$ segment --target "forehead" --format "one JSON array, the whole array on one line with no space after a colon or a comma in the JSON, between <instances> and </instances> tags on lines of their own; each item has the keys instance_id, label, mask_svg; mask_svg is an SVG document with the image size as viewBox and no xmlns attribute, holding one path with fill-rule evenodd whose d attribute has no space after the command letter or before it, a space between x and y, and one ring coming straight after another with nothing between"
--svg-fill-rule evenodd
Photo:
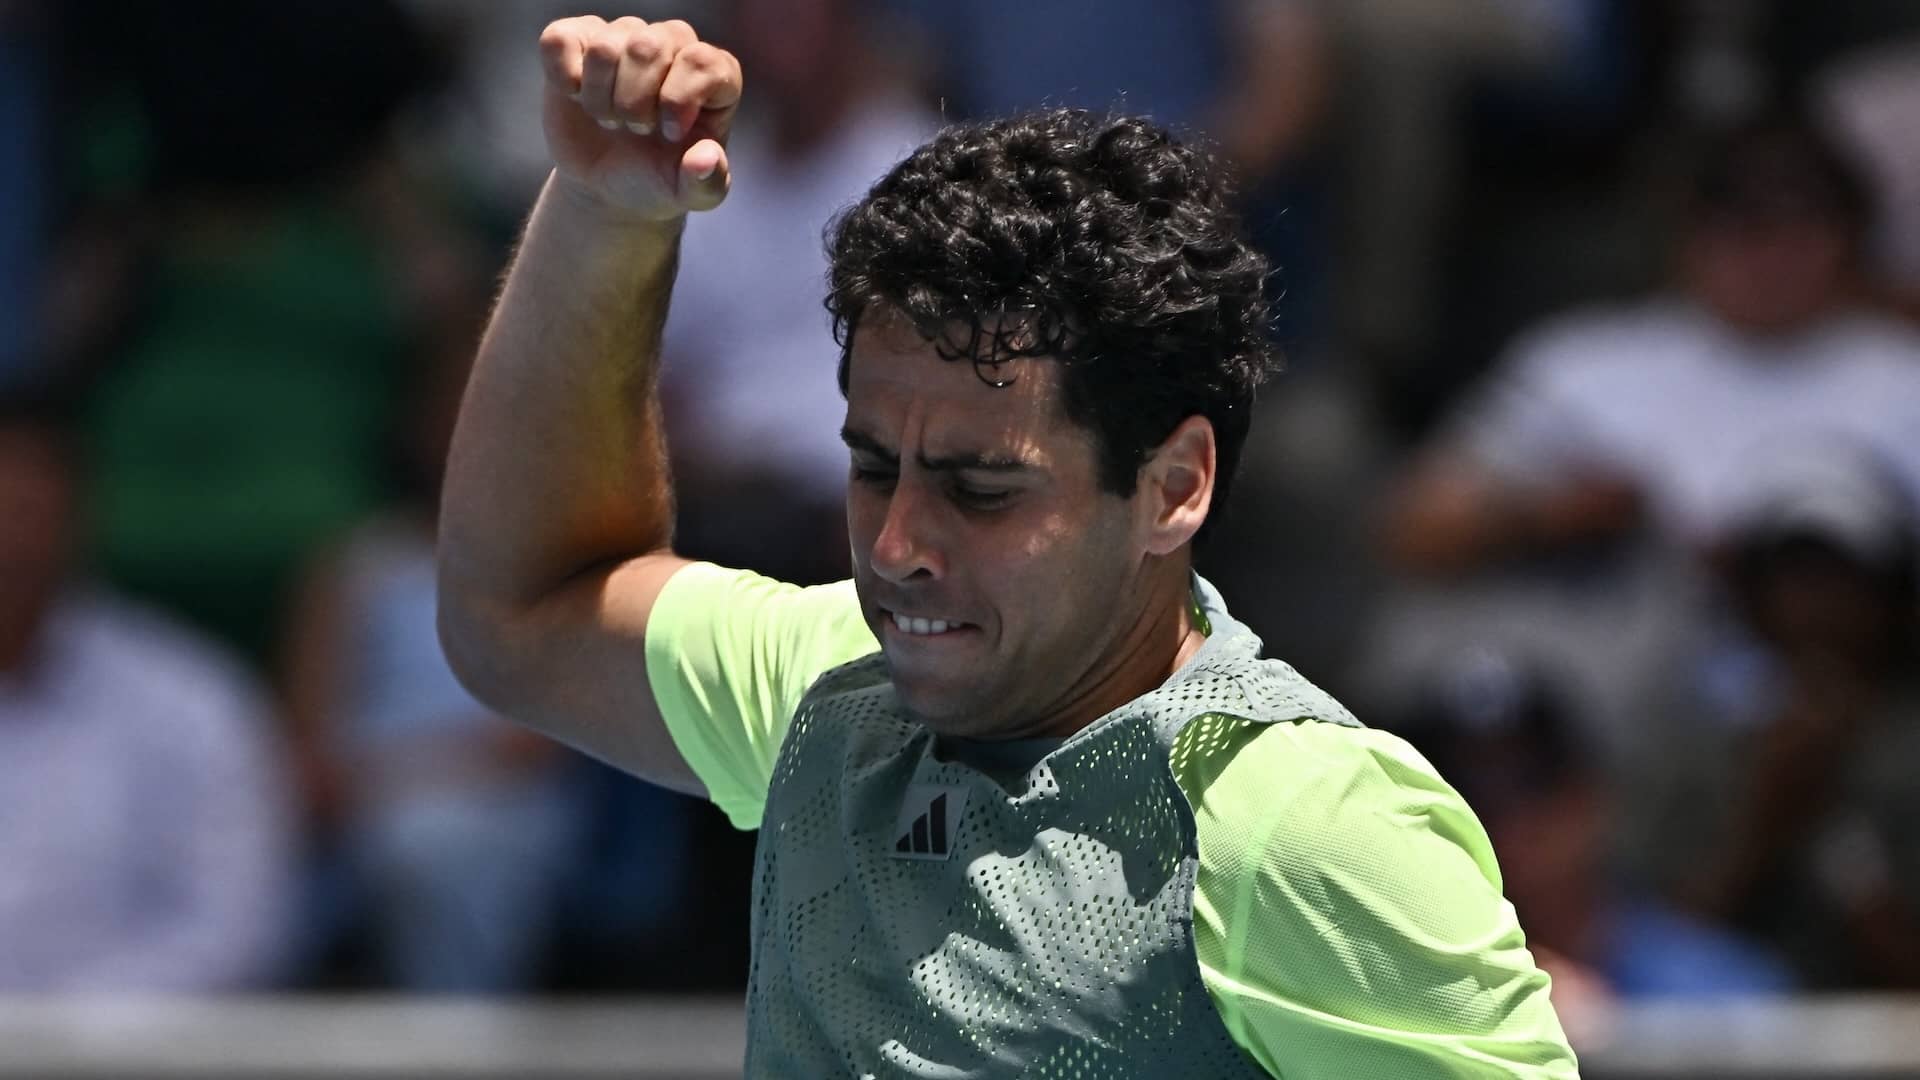
<instances>
[{"instance_id":1,"label":"forehead","mask_svg":"<svg viewBox=\"0 0 1920 1080\"><path fill-rule=\"evenodd\" d=\"M994 368L978 369L966 359L950 360L902 319L871 319L856 331L850 356L847 389L847 425L889 442L911 439L918 449L934 453L975 450L1016 450L1057 451L1066 446L1090 445L1090 433L1067 418L1060 402L1060 364L1048 358L1016 358ZM988 379L1007 383L996 387Z\"/></svg>"}]
</instances>

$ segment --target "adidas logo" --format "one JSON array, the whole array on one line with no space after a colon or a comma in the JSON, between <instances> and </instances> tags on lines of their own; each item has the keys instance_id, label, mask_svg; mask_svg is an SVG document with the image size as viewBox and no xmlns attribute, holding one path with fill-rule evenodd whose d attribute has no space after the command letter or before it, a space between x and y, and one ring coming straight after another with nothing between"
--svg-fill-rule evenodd
<instances>
[{"instance_id":1,"label":"adidas logo","mask_svg":"<svg viewBox=\"0 0 1920 1080\"><path fill-rule=\"evenodd\" d=\"M944 860L951 855L961 813L964 809L968 793L967 788L914 784L909 789L893 834L895 838L891 853L896 858Z\"/></svg>"},{"instance_id":2,"label":"adidas logo","mask_svg":"<svg viewBox=\"0 0 1920 1080\"><path fill-rule=\"evenodd\" d=\"M934 798L928 810L914 819L909 830L897 839L894 850L899 853L946 856L950 854L949 841L946 834L948 795L942 794Z\"/></svg>"}]
</instances>

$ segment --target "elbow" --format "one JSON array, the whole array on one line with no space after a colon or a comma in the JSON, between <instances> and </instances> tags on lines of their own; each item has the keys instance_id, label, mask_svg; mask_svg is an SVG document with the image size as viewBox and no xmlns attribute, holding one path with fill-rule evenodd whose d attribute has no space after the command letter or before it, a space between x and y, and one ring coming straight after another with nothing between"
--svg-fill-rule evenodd
<instances>
[{"instance_id":1,"label":"elbow","mask_svg":"<svg viewBox=\"0 0 1920 1080\"><path fill-rule=\"evenodd\" d=\"M489 708L510 716L513 684L511 658L515 651L510 646L509 620L503 613L487 611L484 605L460 596L457 591L449 589L443 578L437 606L437 630L442 651L452 673L469 694Z\"/></svg>"}]
</instances>

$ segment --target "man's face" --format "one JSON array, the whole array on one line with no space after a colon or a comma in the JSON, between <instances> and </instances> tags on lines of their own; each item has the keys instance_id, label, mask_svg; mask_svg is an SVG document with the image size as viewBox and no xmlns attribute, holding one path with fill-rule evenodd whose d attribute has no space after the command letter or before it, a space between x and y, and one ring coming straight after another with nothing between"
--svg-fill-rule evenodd
<instances>
[{"instance_id":1,"label":"man's face","mask_svg":"<svg viewBox=\"0 0 1920 1080\"><path fill-rule=\"evenodd\" d=\"M0 659L32 636L67 568L72 543L75 508L72 469L51 437L29 427L0 430L0 528Z\"/></svg>"},{"instance_id":2,"label":"man's face","mask_svg":"<svg viewBox=\"0 0 1920 1080\"><path fill-rule=\"evenodd\" d=\"M1059 365L1050 359L1014 360L993 372L1012 385L990 387L967 361L942 360L933 346L896 320L874 319L856 333L850 364L845 431L853 458L847 513L855 580L867 622L880 642L900 700L918 720L945 734L992 737L1058 734L1048 724L1113 673L1120 640L1139 619L1147 537L1135 502L1099 488L1095 435L1066 418L1059 402Z\"/></svg>"},{"instance_id":3,"label":"man's face","mask_svg":"<svg viewBox=\"0 0 1920 1080\"><path fill-rule=\"evenodd\" d=\"M1814 212L1756 217L1719 216L1705 218L1692 227L1684 254L1685 271L1692 293L1722 319L1740 330L1759 334L1792 332L1828 313L1845 299L1852 246L1846 223L1835 216Z\"/></svg>"}]
</instances>

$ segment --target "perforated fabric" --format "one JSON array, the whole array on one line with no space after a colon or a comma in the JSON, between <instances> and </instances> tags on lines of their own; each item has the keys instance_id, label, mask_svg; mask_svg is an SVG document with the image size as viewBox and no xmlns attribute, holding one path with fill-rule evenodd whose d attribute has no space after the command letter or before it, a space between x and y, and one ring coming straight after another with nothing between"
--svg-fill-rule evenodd
<instances>
[{"instance_id":1,"label":"perforated fabric","mask_svg":"<svg viewBox=\"0 0 1920 1080\"><path fill-rule=\"evenodd\" d=\"M1229 716L1206 716L1187 725L1172 756L1177 780L1194 798L1200 861L1194 907L1195 949L1229 1030L1256 1059L1287 1080L1398 1080L1405 1077L1570 1079L1578 1067L1551 1007L1546 976L1527 951L1517 916L1502 896L1491 845L1469 809L1418 753L1391 733L1318 724L1255 724Z\"/></svg>"},{"instance_id":2,"label":"perforated fabric","mask_svg":"<svg viewBox=\"0 0 1920 1080\"><path fill-rule=\"evenodd\" d=\"M932 736L900 714L880 658L868 657L824 675L797 711L773 774L757 858L747 1073L749 1077L1262 1077L1268 1074L1233 1042L1202 982L1190 932L1196 848L1193 814L1168 765L1182 728L1197 716L1220 713L1263 721L1308 719L1354 724L1346 710L1278 662L1257 660L1258 641L1204 589L1215 633L1175 679L1075 735L1006 787L973 769L938 759ZM929 834L897 835L900 822L929 791L947 792L962 809L946 857L903 857L903 846L931 844Z\"/></svg>"}]
</instances>

